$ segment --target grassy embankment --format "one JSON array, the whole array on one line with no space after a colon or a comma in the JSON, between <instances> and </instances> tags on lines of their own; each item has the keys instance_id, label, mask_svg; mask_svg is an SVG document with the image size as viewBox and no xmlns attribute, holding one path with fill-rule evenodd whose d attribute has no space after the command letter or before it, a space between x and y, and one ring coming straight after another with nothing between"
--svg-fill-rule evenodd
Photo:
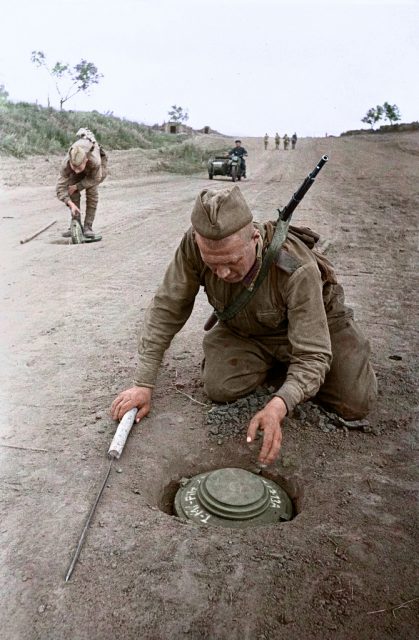
<instances>
[{"instance_id":1,"label":"grassy embankment","mask_svg":"<svg viewBox=\"0 0 419 640\"><path fill-rule=\"evenodd\" d=\"M185 134L172 135L161 132L145 125L97 112L60 111L25 102L15 103L4 100L0 105L0 155L22 158L31 155L64 154L75 139L75 134L80 127L88 127L95 135L97 140L107 150L123 150L137 148L158 152L158 160L156 164L156 170L180 173L192 173L204 170L208 158L212 153L191 142L189 136Z\"/></svg>"}]
</instances>

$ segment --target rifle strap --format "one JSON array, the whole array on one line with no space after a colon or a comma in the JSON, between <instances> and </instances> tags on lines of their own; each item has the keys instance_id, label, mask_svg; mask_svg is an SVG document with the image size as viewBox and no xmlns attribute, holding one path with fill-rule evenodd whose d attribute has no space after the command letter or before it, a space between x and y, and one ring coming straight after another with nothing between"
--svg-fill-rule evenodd
<instances>
[{"instance_id":1,"label":"rifle strap","mask_svg":"<svg viewBox=\"0 0 419 640\"><path fill-rule=\"evenodd\" d=\"M284 221L279 217L273 237L265 253L259 273L255 281L252 289L243 289L239 295L234 298L228 307L222 311L218 311L214 309L213 313L204 325L204 330L209 330L215 325L217 321L229 321L240 311L244 308L255 294L265 278L281 247L285 241L287 236L289 225L289 221Z\"/></svg>"}]
</instances>

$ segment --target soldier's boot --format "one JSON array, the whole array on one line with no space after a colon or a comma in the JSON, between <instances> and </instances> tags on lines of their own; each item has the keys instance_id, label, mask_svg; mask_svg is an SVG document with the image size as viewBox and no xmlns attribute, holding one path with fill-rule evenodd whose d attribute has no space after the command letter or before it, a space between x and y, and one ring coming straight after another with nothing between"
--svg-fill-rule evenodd
<instances>
[{"instance_id":1,"label":"soldier's boot","mask_svg":"<svg viewBox=\"0 0 419 640\"><path fill-rule=\"evenodd\" d=\"M89 238L93 238L95 237L95 233L93 232L92 228L85 225L84 228L83 233L84 237Z\"/></svg>"}]
</instances>

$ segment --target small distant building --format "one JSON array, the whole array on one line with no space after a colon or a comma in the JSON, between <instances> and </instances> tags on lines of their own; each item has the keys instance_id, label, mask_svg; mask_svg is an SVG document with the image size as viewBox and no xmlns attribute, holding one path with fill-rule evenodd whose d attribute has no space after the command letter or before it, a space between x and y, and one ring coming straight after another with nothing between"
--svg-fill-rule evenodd
<instances>
[{"instance_id":1,"label":"small distant building","mask_svg":"<svg viewBox=\"0 0 419 640\"><path fill-rule=\"evenodd\" d=\"M216 134L221 135L221 134L207 125L201 128L202 129L195 130L187 124L174 121L167 122L163 122L160 126L159 124L154 124L151 129L174 135L178 134L182 134L193 135L197 133L206 134Z\"/></svg>"},{"instance_id":2,"label":"small distant building","mask_svg":"<svg viewBox=\"0 0 419 640\"><path fill-rule=\"evenodd\" d=\"M164 130L166 133L173 134L186 133L190 127L188 127L182 123L173 121L169 121L169 122L163 124Z\"/></svg>"}]
</instances>

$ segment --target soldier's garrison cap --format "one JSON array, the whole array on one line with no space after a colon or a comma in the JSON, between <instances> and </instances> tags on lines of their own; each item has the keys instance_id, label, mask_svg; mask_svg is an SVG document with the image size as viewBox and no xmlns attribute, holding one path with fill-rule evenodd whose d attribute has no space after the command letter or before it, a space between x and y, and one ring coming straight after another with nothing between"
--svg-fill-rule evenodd
<instances>
[{"instance_id":1,"label":"soldier's garrison cap","mask_svg":"<svg viewBox=\"0 0 419 640\"><path fill-rule=\"evenodd\" d=\"M204 238L215 240L220 240L229 236L237 232L251 222L253 218L252 214L238 186L226 188L217 191L212 189L203 189L197 197L191 216L191 222L194 229Z\"/></svg>"},{"instance_id":2,"label":"soldier's garrison cap","mask_svg":"<svg viewBox=\"0 0 419 640\"><path fill-rule=\"evenodd\" d=\"M70 162L74 167L78 167L83 164L86 158L86 153L82 146L78 145L79 144L74 144L70 149L69 154Z\"/></svg>"}]
</instances>

